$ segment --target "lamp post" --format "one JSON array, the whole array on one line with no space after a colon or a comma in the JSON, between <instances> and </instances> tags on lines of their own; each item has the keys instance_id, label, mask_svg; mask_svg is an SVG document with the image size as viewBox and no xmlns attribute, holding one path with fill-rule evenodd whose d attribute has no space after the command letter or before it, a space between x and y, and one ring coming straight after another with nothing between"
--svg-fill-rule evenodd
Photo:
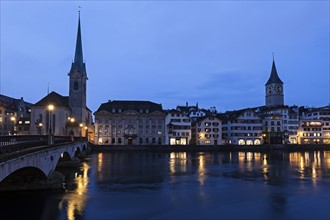
<instances>
[{"instance_id":1,"label":"lamp post","mask_svg":"<svg viewBox=\"0 0 330 220\"><path fill-rule=\"evenodd\" d=\"M12 122L12 135L14 135L15 127L15 120L16 120L14 116L13 115L10 119Z\"/></svg>"},{"instance_id":2,"label":"lamp post","mask_svg":"<svg viewBox=\"0 0 330 220\"><path fill-rule=\"evenodd\" d=\"M83 124L81 123L79 124L80 130L80 140L82 140L82 130Z\"/></svg>"},{"instance_id":3,"label":"lamp post","mask_svg":"<svg viewBox=\"0 0 330 220\"><path fill-rule=\"evenodd\" d=\"M42 133L42 128L43 124L41 122L38 124L39 130L39 135L43 134Z\"/></svg>"},{"instance_id":4,"label":"lamp post","mask_svg":"<svg viewBox=\"0 0 330 220\"><path fill-rule=\"evenodd\" d=\"M49 131L48 140L48 144L53 144L52 129L52 112L54 109L54 105L50 104L49 106L48 104L49 116Z\"/></svg>"},{"instance_id":5,"label":"lamp post","mask_svg":"<svg viewBox=\"0 0 330 220\"><path fill-rule=\"evenodd\" d=\"M89 127L85 126L85 137L86 139L86 136L88 141L88 128Z\"/></svg>"}]
</instances>

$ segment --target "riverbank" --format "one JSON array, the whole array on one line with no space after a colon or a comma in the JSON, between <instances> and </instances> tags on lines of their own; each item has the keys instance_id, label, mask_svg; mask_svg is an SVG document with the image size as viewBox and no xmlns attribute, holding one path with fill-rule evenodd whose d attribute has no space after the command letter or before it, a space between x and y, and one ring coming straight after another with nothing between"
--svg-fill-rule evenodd
<instances>
[{"instance_id":1,"label":"riverbank","mask_svg":"<svg viewBox=\"0 0 330 220\"><path fill-rule=\"evenodd\" d=\"M330 150L330 145L323 144L313 145L284 144L264 145L218 145L214 146L204 145L149 145L145 146L141 145L95 145L91 144L92 151L95 152L120 151L136 151L171 152L197 152L218 151L222 152L229 151L238 151L261 152L274 151L279 150L292 152L297 151L305 151L326 150Z\"/></svg>"}]
</instances>

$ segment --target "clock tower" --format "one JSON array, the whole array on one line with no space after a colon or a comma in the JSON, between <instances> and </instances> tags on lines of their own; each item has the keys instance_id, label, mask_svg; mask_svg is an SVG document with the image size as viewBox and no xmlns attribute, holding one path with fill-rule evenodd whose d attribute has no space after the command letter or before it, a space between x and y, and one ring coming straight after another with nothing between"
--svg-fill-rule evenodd
<instances>
[{"instance_id":1,"label":"clock tower","mask_svg":"<svg viewBox=\"0 0 330 220\"><path fill-rule=\"evenodd\" d=\"M277 73L276 67L275 65L274 58L273 61L271 73L269 78L266 84L265 85L266 97L265 95L266 102L266 106L275 106L284 105L284 104L283 83L279 77Z\"/></svg>"},{"instance_id":2,"label":"clock tower","mask_svg":"<svg viewBox=\"0 0 330 220\"><path fill-rule=\"evenodd\" d=\"M68 73L69 79L69 105L72 110L73 115L79 123L85 121L84 113L87 109L86 102L86 85L87 79L86 66L83 60L82 41L81 36L80 17L80 13L79 11L78 26L77 37L76 44L74 62L72 64L69 74Z\"/></svg>"}]
</instances>

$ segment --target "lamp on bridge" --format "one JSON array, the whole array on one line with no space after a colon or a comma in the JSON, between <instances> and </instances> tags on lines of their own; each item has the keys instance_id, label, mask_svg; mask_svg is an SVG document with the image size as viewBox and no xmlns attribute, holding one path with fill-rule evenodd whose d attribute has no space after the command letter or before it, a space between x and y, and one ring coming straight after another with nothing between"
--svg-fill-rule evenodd
<instances>
[{"instance_id":1,"label":"lamp on bridge","mask_svg":"<svg viewBox=\"0 0 330 220\"><path fill-rule=\"evenodd\" d=\"M43 124L40 122L39 124L38 122L39 134L40 135L42 135L42 128Z\"/></svg>"},{"instance_id":2,"label":"lamp on bridge","mask_svg":"<svg viewBox=\"0 0 330 220\"><path fill-rule=\"evenodd\" d=\"M15 129L15 120L16 120L15 116L13 116L9 119L12 121L12 135L14 135Z\"/></svg>"},{"instance_id":3,"label":"lamp on bridge","mask_svg":"<svg viewBox=\"0 0 330 220\"><path fill-rule=\"evenodd\" d=\"M80 139L82 139L82 130L83 124L81 123L79 124L80 130Z\"/></svg>"},{"instance_id":4,"label":"lamp on bridge","mask_svg":"<svg viewBox=\"0 0 330 220\"><path fill-rule=\"evenodd\" d=\"M52 129L52 112L55 108L54 105L50 104L49 106L48 104L49 116L49 131L48 140L48 144L53 144Z\"/></svg>"}]
</instances>

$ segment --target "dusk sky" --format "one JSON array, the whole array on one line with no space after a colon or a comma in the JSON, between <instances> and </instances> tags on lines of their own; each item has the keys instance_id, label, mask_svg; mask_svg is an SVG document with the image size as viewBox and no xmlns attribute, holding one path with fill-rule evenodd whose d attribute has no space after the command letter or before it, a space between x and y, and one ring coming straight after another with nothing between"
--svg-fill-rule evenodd
<instances>
[{"instance_id":1,"label":"dusk sky","mask_svg":"<svg viewBox=\"0 0 330 220\"><path fill-rule=\"evenodd\" d=\"M284 102L288 105L301 105L318 107L328 105L330 101L329 42L329 1L153 1L1 1L1 94L16 98L23 97L25 101L35 103L47 94L48 83L51 90L67 97L69 79L68 75L74 55L78 21L78 6L81 6L81 20L83 52L88 74L87 101L90 109L95 112L100 104L112 100L144 100L162 104L164 109L174 108L178 105L194 105L198 102L199 106L207 109L213 106L220 112L250 107L265 105L265 84L269 77L274 53L278 73L284 84Z\"/></svg>"}]
</instances>

